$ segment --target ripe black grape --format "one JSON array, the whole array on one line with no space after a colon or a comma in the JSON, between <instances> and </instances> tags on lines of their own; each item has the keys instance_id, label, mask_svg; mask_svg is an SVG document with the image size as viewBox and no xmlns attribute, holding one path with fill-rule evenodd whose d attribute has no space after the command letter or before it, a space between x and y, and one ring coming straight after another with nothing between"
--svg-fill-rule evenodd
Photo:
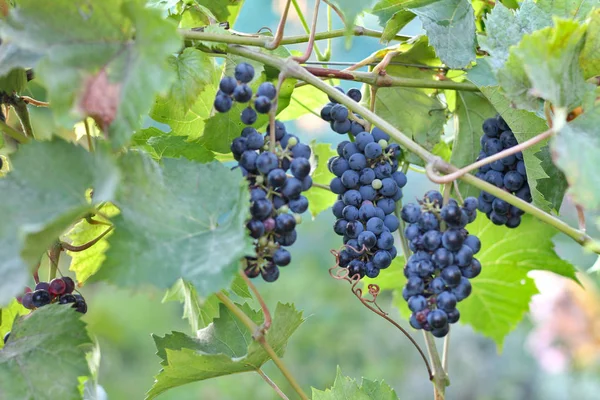
<instances>
[{"instance_id":1,"label":"ripe black grape","mask_svg":"<svg viewBox=\"0 0 600 400\"><path fill-rule=\"evenodd\" d=\"M507 191L528 202L532 201L531 195L524 163L522 159L522 152L491 163L480 168L476 176L494 185ZM503 150L516 146L518 143L514 135L502 117L499 116L485 120L482 127L484 134L481 139L482 150L477 160L496 154ZM516 228L521 222L522 211L486 192L481 192L479 199L479 210L485 214L495 225L504 225L510 228Z\"/></svg>"},{"instance_id":2,"label":"ripe black grape","mask_svg":"<svg viewBox=\"0 0 600 400\"><path fill-rule=\"evenodd\" d=\"M365 131L360 115L356 114L350 112L347 107L339 103L330 97L329 98L330 102L325 105L321 110L320 116L324 120L329 122L332 130L340 134L350 134L357 136ZM341 87L334 87L347 96L355 102L360 102L362 95L359 89L353 88L346 93L344 91ZM359 150L364 152L364 147Z\"/></svg>"},{"instance_id":3,"label":"ripe black grape","mask_svg":"<svg viewBox=\"0 0 600 400\"><path fill-rule=\"evenodd\" d=\"M255 72L253 66L247 63L239 63L235 68L235 70L234 75L237 80L243 83L249 83L254 77Z\"/></svg>"},{"instance_id":4,"label":"ripe black grape","mask_svg":"<svg viewBox=\"0 0 600 400\"><path fill-rule=\"evenodd\" d=\"M477 259L473 257L481 248L481 242L476 236L470 235L465 228L467 224L475 220L478 200L472 197L466 199L461 207L453 198L443 205L443 196L438 191L429 191L418 203L408 203L402 208L401 217L408 224L405 229L405 235L414 254L409 257L404 269L404 274L408 280L403 290L403 296L412 312L409 323L414 328L429 331L436 337L444 337L449 331L449 324L457 322L460 315L455 305L469 296L472 289L469 279L475 278L481 271L481 265Z\"/></svg>"},{"instance_id":5,"label":"ripe black grape","mask_svg":"<svg viewBox=\"0 0 600 400\"><path fill-rule=\"evenodd\" d=\"M76 309L78 312L87 313L87 305L84 298L79 294L73 295L72 293L75 287L74 281L68 277L54 278L50 283L42 281L37 283L33 292L28 288L25 289L25 293L16 299L26 308L32 310L53 303L66 304L73 303L72 307Z\"/></svg>"}]
</instances>

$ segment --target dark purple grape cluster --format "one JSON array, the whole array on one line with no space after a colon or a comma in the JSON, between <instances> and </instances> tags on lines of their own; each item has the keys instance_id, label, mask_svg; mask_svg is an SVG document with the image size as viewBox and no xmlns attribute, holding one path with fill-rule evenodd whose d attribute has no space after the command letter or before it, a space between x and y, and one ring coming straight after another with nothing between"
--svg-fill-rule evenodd
<instances>
[{"instance_id":1,"label":"dark purple grape cluster","mask_svg":"<svg viewBox=\"0 0 600 400\"><path fill-rule=\"evenodd\" d=\"M488 164L480 168L476 176L528 202L532 201L531 191L528 183L523 154L519 152ZM484 134L481 139L482 150L477 159L478 161L485 158L517 145L518 143L513 133L499 114L497 117L484 120L483 129ZM485 214L495 225L504 225L511 229L519 226L524 212L518 208L501 199L496 197L489 193L482 191L479 197L479 210Z\"/></svg>"},{"instance_id":2,"label":"dark purple grape cluster","mask_svg":"<svg viewBox=\"0 0 600 400\"><path fill-rule=\"evenodd\" d=\"M358 121L362 121L362 119L358 114L354 114L349 111L347 107L337 102L333 98L329 97L330 102L325 105L321 110L320 114L322 119L329 122L332 130L340 134L348 134L356 135L364 131L364 126ZM336 89L356 102L360 102L362 98L360 90L353 88L346 93L344 91L340 86L335 86Z\"/></svg>"},{"instance_id":3,"label":"dark purple grape cluster","mask_svg":"<svg viewBox=\"0 0 600 400\"><path fill-rule=\"evenodd\" d=\"M392 233L399 229L399 220L394 214L396 204L402 197L402 188L408 183L405 174L398 170L399 160L403 153L397 144L389 143L390 137L376 126L371 133L362 131L356 134L354 142L344 141L337 146L338 156L331 158L328 165L330 171L335 175L330 184L331 191L339 196L333 207L333 213L337 219L334 225L334 231L343 238L344 248L339 254L338 260L339 266L348 269L350 278L355 276L375 278L382 269L389 267L397 252Z\"/></svg>"},{"instance_id":4,"label":"dark purple grape cluster","mask_svg":"<svg viewBox=\"0 0 600 400\"><path fill-rule=\"evenodd\" d=\"M269 82L262 83L258 88L255 97L252 88L248 85L254 77L255 73L253 66L247 63L240 63L235 68L234 77L227 76L222 78L219 85L219 90L215 98L214 105L215 110L222 113L227 112L232 108L234 102L243 103L249 103L247 108L243 110L240 116L241 121L247 125L251 125L255 123L258 117L257 113L266 114L271 110L272 102L276 99L277 91L274 85Z\"/></svg>"},{"instance_id":5,"label":"dark purple grape cluster","mask_svg":"<svg viewBox=\"0 0 600 400\"><path fill-rule=\"evenodd\" d=\"M312 152L309 146L300 142L297 136L288 133L284 124L279 121L274 121L274 143L271 143L270 131L264 134L259 133L255 128L248 126L243 129L240 136L233 140L230 148L239 168L248 182L251 200L250 208L251 218L246 225L255 244L256 256L245 258L245 272L247 276L253 278L259 275L267 282L273 282L279 278L279 267L285 267L291 263L291 254L284 248L292 245L297 239L296 227L301 221L301 214L308 210L308 199L301 194L312 186L310 157ZM239 64L236 70L236 79L243 82L251 80L248 64ZM276 92L269 97L275 98ZM217 101L222 94L217 94ZM225 77L222 82L229 78Z\"/></svg>"},{"instance_id":6,"label":"dark purple grape cluster","mask_svg":"<svg viewBox=\"0 0 600 400\"><path fill-rule=\"evenodd\" d=\"M33 291L27 287L24 294L16 300L26 308L32 310L45 306L52 303L69 304L79 312L85 314L87 311L87 304L84 298L79 294L73 294L75 287L74 281L70 277L66 277L56 278L49 282L41 282L37 283Z\"/></svg>"},{"instance_id":7,"label":"dark purple grape cluster","mask_svg":"<svg viewBox=\"0 0 600 400\"><path fill-rule=\"evenodd\" d=\"M457 322L461 314L455 306L470 295L472 288L469 280L479 275L481 271L481 264L474 256L481 248L481 241L465 229L467 224L473 222L477 217L478 200L473 197L466 198L462 207L452 198L443 206L443 197L438 191L430 191L417 203L406 204L402 209L401 218L408 224L405 229L405 236L413 253L408 259L404 269L407 281L402 294L412 312L409 324L414 328L429 331L436 337L444 337L449 331L449 324Z\"/></svg>"}]
</instances>

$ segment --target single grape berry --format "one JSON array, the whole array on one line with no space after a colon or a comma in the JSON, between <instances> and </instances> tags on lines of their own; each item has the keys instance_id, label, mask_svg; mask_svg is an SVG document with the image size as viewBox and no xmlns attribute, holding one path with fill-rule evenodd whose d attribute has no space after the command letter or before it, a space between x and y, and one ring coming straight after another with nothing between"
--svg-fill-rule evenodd
<instances>
[{"instance_id":1,"label":"single grape berry","mask_svg":"<svg viewBox=\"0 0 600 400\"><path fill-rule=\"evenodd\" d=\"M50 294L54 296L58 296L64 294L67 288L67 286L63 279L57 278L51 281L49 285L49 290Z\"/></svg>"},{"instance_id":2,"label":"single grape berry","mask_svg":"<svg viewBox=\"0 0 600 400\"><path fill-rule=\"evenodd\" d=\"M277 94L276 87L270 82L263 82L259 87L257 91L257 96L263 96L270 100L274 100Z\"/></svg>"},{"instance_id":3,"label":"single grape berry","mask_svg":"<svg viewBox=\"0 0 600 400\"><path fill-rule=\"evenodd\" d=\"M221 113L224 113L230 110L233 104L233 100L229 96L222 94L218 95L217 95L214 102L214 106L215 110Z\"/></svg>"},{"instance_id":4,"label":"single grape berry","mask_svg":"<svg viewBox=\"0 0 600 400\"><path fill-rule=\"evenodd\" d=\"M264 96L258 96L255 101L254 104L255 109L258 113L267 114L271 109L271 101L268 97Z\"/></svg>"},{"instance_id":5,"label":"single grape berry","mask_svg":"<svg viewBox=\"0 0 600 400\"><path fill-rule=\"evenodd\" d=\"M225 77L220 81L219 88L224 94L228 95L232 95L234 90L237 86L237 80L232 77Z\"/></svg>"},{"instance_id":6,"label":"single grape berry","mask_svg":"<svg viewBox=\"0 0 600 400\"><path fill-rule=\"evenodd\" d=\"M38 308L46 305L50 303L52 298L50 294L47 290L39 289L41 290L37 290L32 293L32 303L34 307Z\"/></svg>"},{"instance_id":7,"label":"single grape berry","mask_svg":"<svg viewBox=\"0 0 600 400\"><path fill-rule=\"evenodd\" d=\"M254 77L255 72L253 66L247 63L239 63L235 68L234 75L237 80L243 83L249 83Z\"/></svg>"}]
</instances>

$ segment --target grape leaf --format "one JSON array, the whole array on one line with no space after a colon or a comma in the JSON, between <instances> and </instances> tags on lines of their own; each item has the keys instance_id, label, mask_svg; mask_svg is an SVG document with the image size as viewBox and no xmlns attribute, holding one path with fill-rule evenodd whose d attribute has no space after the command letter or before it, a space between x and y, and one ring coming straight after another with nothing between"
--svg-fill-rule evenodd
<instances>
[{"instance_id":1,"label":"grape leaf","mask_svg":"<svg viewBox=\"0 0 600 400\"><path fill-rule=\"evenodd\" d=\"M358 16L364 11L369 9L374 0L330 0L330 2L338 7L338 8L344 16L344 20L347 32L350 33L355 26L355 22Z\"/></svg>"},{"instance_id":2,"label":"grape leaf","mask_svg":"<svg viewBox=\"0 0 600 400\"><path fill-rule=\"evenodd\" d=\"M446 119L445 107L436 96L432 95L434 91L430 89L392 87L388 88L378 88L374 111L381 117L391 123L405 134L421 145L429 150L433 149L440 139ZM405 43L396 48L402 53L392 58L391 62L431 65L440 65L440 60L436 57L425 36L420 36L409 43ZM425 70L399 65L389 65L385 71L392 76L420 79L431 79L434 74L432 70ZM409 161L414 164L423 165L421 159L409 153ZM363 102L370 103L370 91L366 90ZM381 57L385 56L385 52L380 52L375 55Z\"/></svg>"},{"instance_id":3,"label":"grape leaf","mask_svg":"<svg viewBox=\"0 0 600 400\"><path fill-rule=\"evenodd\" d=\"M67 251L67 253L71 258L69 269L75 273L78 284L82 285L86 282L88 278L96 273L106 258L105 253L109 246L108 239L114 231L108 231L108 233L92 246L84 251L77 252ZM109 227L101 224L90 224L85 218L73 226L66 236L69 240L71 245L80 246L90 242L106 232ZM118 214L119 210L110 203L107 203L98 209L103 215L110 218ZM97 215L93 219L108 223L110 222Z\"/></svg>"},{"instance_id":4,"label":"grape leaf","mask_svg":"<svg viewBox=\"0 0 600 400\"><path fill-rule=\"evenodd\" d=\"M451 68L463 68L475 60L475 50L476 44L474 12L469 0L446 0L418 7L408 7L408 10L414 13L420 18L427 33L431 44L435 49L439 58Z\"/></svg>"},{"instance_id":5,"label":"grape leaf","mask_svg":"<svg viewBox=\"0 0 600 400\"><path fill-rule=\"evenodd\" d=\"M94 202L111 201L120 177L112 156L99 149L93 155L82 148L59 140L51 142L35 142L21 148L12 158L12 170L4 179L0 179L0 192L4 194L0 206L0 252L3 256L0 260L0 305L6 304L11 298L19 293L25 285L29 269L34 267L45 252L70 225L94 208L87 200L85 194L89 188L94 188Z\"/></svg>"},{"instance_id":6,"label":"grape leaf","mask_svg":"<svg viewBox=\"0 0 600 400\"><path fill-rule=\"evenodd\" d=\"M596 9L591 15L591 19L588 26L585 42L580 57L579 62L583 72L585 80L586 79L600 74L600 9Z\"/></svg>"},{"instance_id":7,"label":"grape leaf","mask_svg":"<svg viewBox=\"0 0 600 400\"><path fill-rule=\"evenodd\" d=\"M12 299L6 307L0 308L0 338L4 338L7 333L10 332L17 317L24 315L27 315L30 311L18 303L16 299ZM0 349L5 345L3 339L0 343Z\"/></svg>"},{"instance_id":8,"label":"grape leaf","mask_svg":"<svg viewBox=\"0 0 600 400\"><path fill-rule=\"evenodd\" d=\"M277 115L277 119L281 121L290 121L295 120L307 114L311 113L319 115L321 108L329 101L327 95L323 92L310 85L305 85L294 90L290 100L289 106L287 107ZM339 80L328 81L331 85L335 85L339 84Z\"/></svg>"},{"instance_id":9,"label":"grape leaf","mask_svg":"<svg viewBox=\"0 0 600 400\"><path fill-rule=\"evenodd\" d=\"M476 221L467 226L469 233L480 237L483 249L475 256L482 263L482 273L471 281L473 289L471 295L457 306L461 314L460 322L472 326L475 330L493 339L500 347L505 336L516 327L528 310L528 305L532 295L537 293L534 281L526 276L530 270L543 270L552 272L578 282L575 268L556 254L552 240L557 231L528 215L524 216L519 227L507 235L506 228L496 226L480 212ZM389 268L382 271L377 278L364 282L378 284L382 290L394 290L394 305L398 307L402 316L407 319L410 313L401 293L406 281L403 271L405 261L403 257L397 257Z\"/></svg>"},{"instance_id":10,"label":"grape leaf","mask_svg":"<svg viewBox=\"0 0 600 400\"><path fill-rule=\"evenodd\" d=\"M569 191L575 202L591 210L597 210L600 206L600 194L598 190L600 182L594 168L588 167L597 161L600 148L600 137L597 130L600 125L600 106L585 112L569 123L561 130L552 142L552 151L555 157L556 164L560 167L567 177L570 186Z\"/></svg>"},{"instance_id":11,"label":"grape leaf","mask_svg":"<svg viewBox=\"0 0 600 400\"><path fill-rule=\"evenodd\" d=\"M178 158L182 157L192 161L204 163L209 162L214 160L214 154L199 143L198 139L189 139L183 136L166 133L154 127L150 127L137 132L132 137L132 142L135 146L143 149L156 160L160 160L164 157L169 158Z\"/></svg>"},{"instance_id":12,"label":"grape leaf","mask_svg":"<svg viewBox=\"0 0 600 400\"><path fill-rule=\"evenodd\" d=\"M172 287L167 290L162 300L163 303L169 301L178 301L184 304L183 318L187 319L193 332L198 331L199 327L200 316L202 305L200 299L194 286L190 283L180 278Z\"/></svg>"},{"instance_id":13,"label":"grape leaf","mask_svg":"<svg viewBox=\"0 0 600 400\"><path fill-rule=\"evenodd\" d=\"M363 378L360 387L354 379L343 375L339 365L337 371L336 378L332 387L323 391L312 388L312 400L398 400L397 394L391 387L383 381L373 381Z\"/></svg>"},{"instance_id":14,"label":"grape leaf","mask_svg":"<svg viewBox=\"0 0 600 400\"><path fill-rule=\"evenodd\" d=\"M4 76L14 68L21 67L26 67L36 65L43 56L43 55L37 52L22 48L8 40L4 38L0 46L0 76Z\"/></svg>"},{"instance_id":15,"label":"grape leaf","mask_svg":"<svg viewBox=\"0 0 600 400\"><path fill-rule=\"evenodd\" d=\"M538 0L538 7L547 13L564 18L579 20L580 21L585 19L593 8L600 6L600 2L597 0Z\"/></svg>"},{"instance_id":16,"label":"grape leaf","mask_svg":"<svg viewBox=\"0 0 600 400\"><path fill-rule=\"evenodd\" d=\"M97 280L106 279L120 285L134 285L150 283L162 288L170 287L181 277L193 283L200 295L205 296L228 286L239 267L239 259L254 252L251 239L247 234L245 225L249 212L248 208L249 196L246 182L238 171L231 171L220 163L200 164L181 159L164 159L162 167L138 154L128 154L120 161L124 176L115 203L122 213L113 220L116 229L109 242L110 246L103 266L92 279Z\"/></svg>"},{"instance_id":17,"label":"grape leaf","mask_svg":"<svg viewBox=\"0 0 600 400\"><path fill-rule=\"evenodd\" d=\"M216 69L214 61L206 54L194 48L186 48L180 55L169 57L169 64L175 72L176 78L171 87L169 95L169 99L174 102L174 106L182 108L185 112L195 103L197 98L207 85L213 82Z\"/></svg>"},{"instance_id":18,"label":"grape leaf","mask_svg":"<svg viewBox=\"0 0 600 400\"><path fill-rule=\"evenodd\" d=\"M317 144L313 142L311 145L317 166L312 175L313 182L323 185L328 185L334 176L328 169L328 160L332 157L337 155L336 151L332 149L330 144L322 143ZM311 214L314 217L332 206L336 199L336 195L327 190L313 186L304 194L309 201L309 206Z\"/></svg>"},{"instance_id":19,"label":"grape leaf","mask_svg":"<svg viewBox=\"0 0 600 400\"><path fill-rule=\"evenodd\" d=\"M460 168L475 162L481 150L480 140L483 133L482 128L483 121L488 118L493 117L496 113L494 108L483 94L479 93L463 92L457 91L456 112L458 119L458 123L450 161L454 165ZM480 194L478 189L459 181L459 188L463 197L472 196L476 197Z\"/></svg>"},{"instance_id":20,"label":"grape leaf","mask_svg":"<svg viewBox=\"0 0 600 400\"><path fill-rule=\"evenodd\" d=\"M163 337L153 336L163 368L156 378L154 385L147 394L147 399L151 399L171 388L198 381L220 376L243 372L255 371L270 359L268 355L258 343L252 339L252 333L224 305L220 304L219 316L213 320L213 323L198 332L197 338L193 338L178 332ZM293 305L278 303L271 326L265 338L279 357L283 356L288 339L304 320L301 312L297 311ZM263 317L262 312L252 310L247 303L239 307L257 324L262 323Z\"/></svg>"},{"instance_id":21,"label":"grape leaf","mask_svg":"<svg viewBox=\"0 0 600 400\"><path fill-rule=\"evenodd\" d=\"M216 113L205 121L204 135L200 138L200 143L210 150L222 153L230 153L229 147L233 139L239 136L242 130L245 126L240 120L240 113L249 106L244 103L237 103L236 101L230 111L226 113ZM243 61L254 66L255 72L255 76L250 86L255 93L260 84L267 81L271 81L276 85L278 73L264 67L262 64L246 59L242 57L229 55L225 67L225 74L233 77L235 66ZM296 81L293 79L286 79L283 84L279 93L278 102L278 112L286 108L290 101ZM257 120L252 126L259 128L268 122L268 116L265 114L258 114ZM286 57L291 54L283 47L271 53L279 56Z\"/></svg>"},{"instance_id":22,"label":"grape leaf","mask_svg":"<svg viewBox=\"0 0 600 400\"><path fill-rule=\"evenodd\" d=\"M0 399L47 400L59 398L70 399L80 398L77 378L88 373L87 363L82 345L90 343L84 324L80 319L80 314L70 307L55 304L46 306L35 311L28 317L20 319L14 326L7 344L0 352ZM51 359L52 368L47 368ZM42 373L34 373L34 371L45 371Z\"/></svg>"},{"instance_id":23,"label":"grape leaf","mask_svg":"<svg viewBox=\"0 0 600 400\"><path fill-rule=\"evenodd\" d=\"M510 47L519 43L524 34L529 34L535 31L552 25L552 20L550 15L539 8L533 0L525 0L519 9L513 12L500 2L497 3L485 20L486 34L478 36L478 39L481 49L486 51L492 56L487 59L494 70L501 68L508 59Z\"/></svg>"},{"instance_id":24,"label":"grape leaf","mask_svg":"<svg viewBox=\"0 0 600 400\"><path fill-rule=\"evenodd\" d=\"M554 165L547 145L542 142L523 151L528 179L533 199L533 204L546 211L559 210L567 187L566 181L561 171ZM489 66L481 62L469 72L468 79L478 86L497 111L505 120L513 132L519 143L528 140L548 129L546 122L541 118L530 112L513 108L510 102L500 91Z\"/></svg>"},{"instance_id":25,"label":"grape leaf","mask_svg":"<svg viewBox=\"0 0 600 400\"><path fill-rule=\"evenodd\" d=\"M44 55L43 61L35 65L37 76L47 87L54 114L63 126L70 126L85 115L93 116L101 125L108 128L115 147L120 147L141 124L139 116L146 113L150 107L155 93L168 87L172 74L167 65L167 57L179 49L182 43L174 25L169 20L163 20L158 10L145 8L143 1L105 0L65 0L49 2L41 2L34 0L21 0L18 5L0 25L0 35L26 50Z\"/></svg>"},{"instance_id":26,"label":"grape leaf","mask_svg":"<svg viewBox=\"0 0 600 400\"><path fill-rule=\"evenodd\" d=\"M528 97L542 98L549 101L556 107L564 107L570 110L583 104L586 97L593 95L594 86L585 82L579 63L579 54L583 46L583 41L587 26L574 21L557 20L554 27L545 28L524 36L519 44L511 48L510 55L506 64L499 72L498 76L500 84L506 91L509 98L516 102L524 95L519 95L519 91L527 90L524 94ZM537 108L529 106L529 111L537 111ZM526 105L518 103L519 107Z\"/></svg>"},{"instance_id":27,"label":"grape leaf","mask_svg":"<svg viewBox=\"0 0 600 400\"><path fill-rule=\"evenodd\" d=\"M386 25L382 33L381 40L379 40L383 43L387 43L392 40L393 40L396 35L402 29L410 22L415 18L415 14L412 12L407 10L403 10L394 14L390 19Z\"/></svg>"},{"instance_id":28,"label":"grape leaf","mask_svg":"<svg viewBox=\"0 0 600 400\"><path fill-rule=\"evenodd\" d=\"M370 13L378 17L378 22L381 27L385 27L389 20L397 13L405 9L405 4L410 2L410 0L379 0L371 9Z\"/></svg>"},{"instance_id":29,"label":"grape leaf","mask_svg":"<svg viewBox=\"0 0 600 400\"><path fill-rule=\"evenodd\" d=\"M195 2L201 6L204 6L211 10L220 23L226 21L230 22L232 28L238 16L241 8L244 3L244 0L195 0Z\"/></svg>"}]
</instances>

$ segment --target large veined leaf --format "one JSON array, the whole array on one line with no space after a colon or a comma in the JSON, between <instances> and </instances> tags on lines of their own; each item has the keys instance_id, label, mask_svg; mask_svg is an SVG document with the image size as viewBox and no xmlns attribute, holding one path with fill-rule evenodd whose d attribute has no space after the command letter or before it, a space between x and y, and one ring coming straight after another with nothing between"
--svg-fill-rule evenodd
<instances>
[{"instance_id":1,"label":"large veined leaf","mask_svg":"<svg viewBox=\"0 0 600 400\"><path fill-rule=\"evenodd\" d=\"M195 0L196 3L207 8L212 12L219 22L223 22L227 21L233 26L239 14L241 8L245 0Z\"/></svg>"},{"instance_id":2,"label":"large veined leaf","mask_svg":"<svg viewBox=\"0 0 600 400\"><path fill-rule=\"evenodd\" d=\"M345 25L349 33L354 26L356 19L363 11L368 11L376 0L331 0L331 3L337 5L339 10L343 13L344 17Z\"/></svg>"},{"instance_id":3,"label":"large veined leaf","mask_svg":"<svg viewBox=\"0 0 600 400\"><path fill-rule=\"evenodd\" d=\"M451 68L463 68L475 60L475 49L476 43L474 11L469 0L447 0L421 6L409 7L410 11L414 13L420 18L427 33L431 44L435 49L439 58Z\"/></svg>"},{"instance_id":4,"label":"large veined leaf","mask_svg":"<svg viewBox=\"0 0 600 400\"><path fill-rule=\"evenodd\" d=\"M154 385L147 395L147 399L151 399L171 388L193 382L236 373L255 371L270 359L268 355L258 343L252 339L253 332L247 329L224 305L220 304L219 316L215 318L211 324L198 332L197 337L193 338L177 332L162 337L154 336L155 343L158 351L157 355L162 359L162 370L156 377ZM265 338L279 357L283 356L288 339L304 320L301 312L297 311L293 305L279 303L276 308L271 326ZM258 325L263 321L262 312L253 310L246 303L239 308Z\"/></svg>"},{"instance_id":5,"label":"large veined leaf","mask_svg":"<svg viewBox=\"0 0 600 400\"><path fill-rule=\"evenodd\" d=\"M546 211L559 210L563 199L567 184L563 174L553 163L549 149L546 143L540 143L523 151L527 174L534 204ZM496 110L508 124L520 143L532 138L548 129L545 120L530 112L512 107L510 102L501 92L490 68L485 62L481 62L469 72L468 79L478 86Z\"/></svg>"},{"instance_id":6,"label":"large veined leaf","mask_svg":"<svg viewBox=\"0 0 600 400\"><path fill-rule=\"evenodd\" d=\"M323 185L329 185L334 176L328 169L328 160L332 157L337 155L336 151L332 149L330 144L322 143L317 144L313 143L312 148L317 165L312 175L313 182ZM336 199L336 195L325 189L313 186L304 194L309 201L309 206L312 216L315 217L323 211L332 206Z\"/></svg>"},{"instance_id":7,"label":"large veined leaf","mask_svg":"<svg viewBox=\"0 0 600 400\"><path fill-rule=\"evenodd\" d=\"M87 213L92 212L94 206L86 199L86 190L94 188L93 203L98 203L112 200L119 180L119 173L112 156L98 148L95 154L89 153L82 148L57 140L52 142L35 142L21 148L12 158L12 170L4 179L0 179L0 192L4 194L0 206L0 255L0 305L5 304L25 286L28 273L38 262L40 258L67 228Z\"/></svg>"},{"instance_id":8,"label":"large veined leaf","mask_svg":"<svg viewBox=\"0 0 600 400\"><path fill-rule=\"evenodd\" d=\"M143 1L105 0L61 0L49 2L22 0L18 5L0 25L0 35L26 51L34 52L43 56L42 61L35 66L37 75L48 89L54 115L67 127L86 115L93 116L99 124L113 136L115 146L121 146L141 124L140 116L148 111L155 93L165 89L173 76L167 65L167 57L179 49L181 42L174 24L162 18L158 10L145 8Z\"/></svg>"},{"instance_id":9,"label":"large veined leaf","mask_svg":"<svg viewBox=\"0 0 600 400\"><path fill-rule=\"evenodd\" d=\"M200 143L198 139L191 139L170 133L166 133L154 127L150 127L136 132L132 137L132 144L144 150L156 160L164 158L185 158L189 160L205 163L214 160L214 153L208 150Z\"/></svg>"},{"instance_id":10,"label":"large veined leaf","mask_svg":"<svg viewBox=\"0 0 600 400\"><path fill-rule=\"evenodd\" d=\"M246 231L245 222L248 217L249 195L246 182L238 171L232 171L219 163L199 164L181 159L164 159L162 167L142 155L128 154L120 161L124 176L115 203L122 213L114 219L115 231L110 240L105 263L92 279L107 279L119 285L134 285L150 283L162 288L170 288L180 277L194 284L200 295L205 296L228 286L239 268L240 259L254 252L251 239Z\"/></svg>"},{"instance_id":11,"label":"large veined leaf","mask_svg":"<svg viewBox=\"0 0 600 400\"><path fill-rule=\"evenodd\" d=\"M482 273L471 281L473 289L472 294L457 306L461 314L460 322L472 326L474 330L493 339L500 347L505 336L515 328L529 309L529 303L532 295L536 294L537 290L533 280L526 275L530 270L547 270L576 281L575 268L556 254L552 240L557 231L547 226L530 216L524 216L519 227L507 235L505 227L499 227L490 222L484 215L480 214L474 223L467 225L468 232L479 237L482 244L482 250L474 256L482 263ZM403 318L408 318L410 312L401 294L402 289L406 282L403 272L404 257L397 257L389 268L382 271L379 277L365 282L378 284L382 290L394 290L394 303L399 309Z\"/></svg>"},{"instance_id":12,"label":"large veined leaf","mask_svg":"<svg viewBox=\"0 0 600 400\"><path fill-rule=\"evenodd\" d=\"M397 400L398 398L394 390L387 384L383 381L373 381L363 378L360 385L353 379L343 375L339 366L338 367L335 381L332 387L323 391L312 388L312 399L317 400Z\"/></svg>"},{"instance_id":13,"label":"large veined leaf","mask_svg":"<svg viewBox=\"0 0 600 400\"><path fill-rule=\"evenodd\" d=\"M457 120L455 125L458 129L456 131L450 162L454 165L460 168L475 162L481 150L480 138L483 134L482 129L482 125L484 120L495 116L496 111L484 95L480 93L462 92L457 92L456 107L456 112ZM459 182L459 187L463 197L470 196L478 197L479 190L469 185Z\"/></svg>"},{"instance_id":14,"label":"large veined leaf","mask_svg":"<svg viewBox=\"0 0 600 400\"><path fill-rule=\"evenodd\" d=\"M570 186L569 191L575 202L591 210L597 210L600 206L600 182L594 166L600 153L600 134L598 130L600 123L600 107L596 107L585 112L569 123L562 129L553 141L552 148L557 164L565 174Z\"/></svg>"},{"instance_id":15,"label":"large veined leaf","mask_svg":"<svg viewBox=\"0 0 600 400\"><path fill-rule=\"evenodd\" d=\"M14 298L7 306L0 308L0 337L4 338L7 333L11 331L13 324L19 316L26 315L31 311L24 307ZM0 349L5 345L4 341L0 341Z\"/></svg>"},{"instance_id":16,"label":"large veined leaf","mask_svg":"<svg viewBox=\"0 0 600 400\"><path fill-rule=\"evenodd\" d=\"M588 26L587 33L583 49L580 55L579 63L583 71L584 77L586 79L596 76L600 73L600 9L596 9L591 15L591 19Z\"/></svg>"},{"instance_id":17,"label":"large veined leaf","mask_svg":"<svg viewBox=\"0 0 600 400\"><path fill-rule=\"evenodd\" d=\"M538 0L538 5L542 10L550 14L563 18L578 20L580 21L586 18L591 10L600 6L600 2L597 0Z\"/></svg>"},{"instance_id":18,"label":"large veined leaf","mask_svg":"<svg viewBox=\"0 0 600 400\"><path fill-rule=\"evenodd\" d=\"M84 323L79 319L81 315L71 307L55 304L46 306L35 311L30 316L20 319L14 326L7 344L0 352L0 398L7 399L40 400L49 400L58 398L69 399L81 398L78 388L78 377L87 375L88 369L85 354L82 345L90 343ZM47 368L50 363L53 368Z\"/></svg>"}]
</instances>

